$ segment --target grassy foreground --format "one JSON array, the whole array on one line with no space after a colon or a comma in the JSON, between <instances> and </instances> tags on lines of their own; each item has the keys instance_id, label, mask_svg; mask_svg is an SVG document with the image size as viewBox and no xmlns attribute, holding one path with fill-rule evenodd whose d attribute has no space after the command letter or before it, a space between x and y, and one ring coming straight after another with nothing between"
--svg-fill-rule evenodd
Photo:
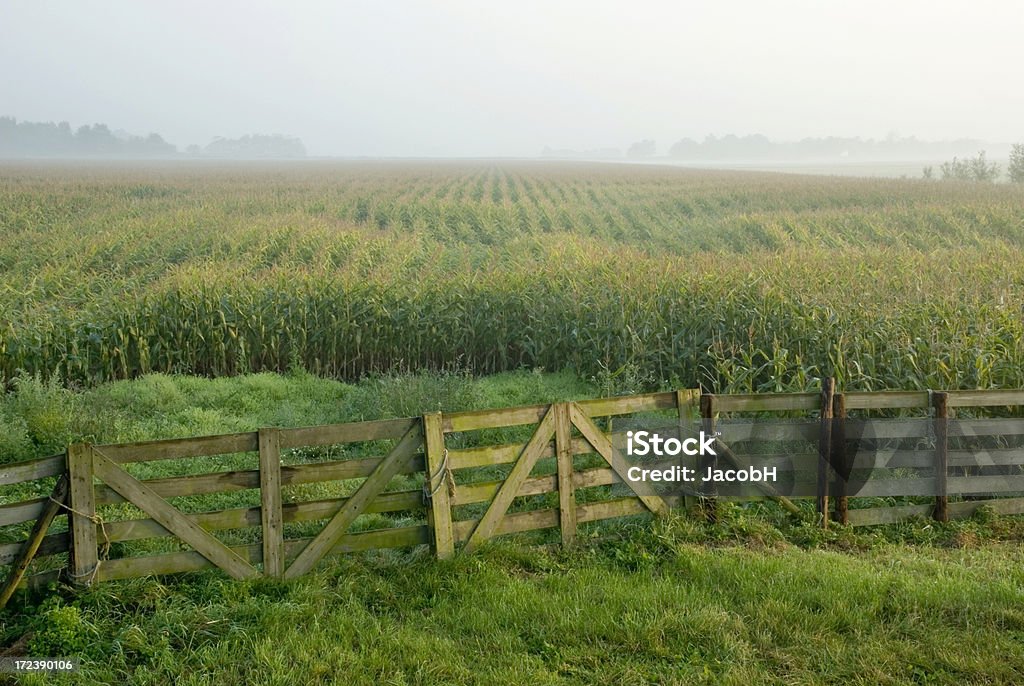
<instances>
[{"instance_id":1,"label":"grassy foreground","mask_svg":"<svg viewBox=\"0 0 1024 686\"><path fill-rule=\"evenodd\" d=\"M1022 683L1024 677L1024 520L980 515L944 526L922 521L871 531L822 531L759 505L723 507L722 521L713 526L682 515L657 523L634 519L587 531L577 550L524 545L524 540L499 541L479 554L437 563L426 550L386 551L331 560L298 582L235 582L216 572L108 583L78 596L60 588L34 596L19 595L0 615L0 654L82 657L84 668L77 676L25 679L26 684L435 684L948 683ZM285 376L264 374L218 379L157 375L76 391L25 376L0 402L0 453L6 461L57 452L70 440L121 441L416 414L428 410L504 406L626 392L635 380L622 376L582 380L569 374L513 373L478 379L458 373L369 378L356 385L323 380L299 371Z\"/></svg>"},{"instance_id":2,"label":"grassy foreground","mask_svg":"<svg viewBox=\"0 0 1024 686\"><path fill-rule=\"evenodd\" d=\"M1024 570L1019 521L982 519L935 528L922 523L871 535L846 531L824 535L807 526L781 531L736 509L715 527L681 517L623 527L614 538L588 541L574 552L497 543L478 555L437 563L423 551L337 559L297 582L233 582L216 573L108 584L75 598L54 598L4 614L0 628L5 645L21 638L32 654L81 655L85 666L80 675L24 683L227 684L585 684L1020 683L1024 676Z\"/></svg>"}]
</instances>

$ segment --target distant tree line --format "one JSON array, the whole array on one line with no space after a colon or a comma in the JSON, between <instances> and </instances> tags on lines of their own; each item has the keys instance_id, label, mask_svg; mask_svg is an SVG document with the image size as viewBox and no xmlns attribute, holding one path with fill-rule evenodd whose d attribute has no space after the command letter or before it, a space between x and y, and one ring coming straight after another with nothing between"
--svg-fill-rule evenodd
<instances>
[{"instance_id":1,"label":"distant tree line","mask_svg":"<svg viewBox=\"0 0 1024 686\"><path fill-rule=\"evenodd\" d=\"M986 153L983 149L973 157L963 158L955 157L951 160L941 164L939 168L941 179L946 180L984 182L996 182L1000 177L1000 168L998 164L987 162ZM1011 147L1007 172L1009 181L1013 183L1024 183L1024 144L1015 144ZM931 166L925 166L923 172L924 179L935 179L935 169Z\"/></svg>"},{"instance_id":2,"label":"distant tree line","mask_svg":"<svg viewBox=\"0 0 1024 686\"><path fill-rule=\"evenodd\" d=\"M158 158L179 156L178 148L155 133L143 137L112 130L105 124L84 125L73 130L68 122L30 122L4 116L0 118L0 158ZM233 139L218 137L204 147L193 145L186 148L186 155L226 159L269 159L306 157L306 150L301 140L277 134L269 135L255 134Z\"/></svg>"},{"instance_id":3,"label":"distant tree line","mask_svg":"<svg viewBox=\"0 0 1024 686\"><path fill-rule=\"evenodd\" d=\"M980 141L968 139L940 142L919 140L915 137L900 137L891 135L883 139L864 139L857 137L828 137L810 138L789 142L776 142L760 134L740 136L730 134L722 136L708 135L702 141L686 138L676 141L667 149L667 156L680 161L783 161L856 159L900 161L904 160L968 155L979 148ZM633 143L624 150L612 148L584 151L544 148L542 155L548 157L573 158L645 158L657 155L655 140L645 139Z\"/></svg>"},{"instance_id":4,"label":"distant tree line","mask_svg":"<svg viewBox=\"0 0 1024 686\"><path fill-rule=\"evenodd\" d=\"M1011 147L1008 172L1010 181L1014 183L1024 183L1024 144L1016 144Z\"/></svg>"},{"instance_id":5,"label":"distant tree line","mask_svg":"<svg viewBox=\"0 0 1024 686\"><path fill-rule=\"evenodd\" d=\"M72 129L68 122L52 123L18 121L11 117L0 117L0 157L158 157L174 155L177 151L175 146L165 141L159 134L153 133L143 137L112 132L104 123Z\"/></svg>"},{"instance_id":6,"label":"distant tree line","mask_svg":"<svg viewBox=\"0 0 1024 686\"><path fill-rule=\"evenodd\" d=\"M265 135L255 134L233 139L218 137L202 149L201 154L212 157L221 158L244 159L277 158L301 158L306 156L306 149L301 140L276 134L272 135ZM192 155L199 153L198 146L190 146L189 151Z\"/></svg>"},{"instance_id":7,"label":"distant tree line","mask_svg":"<svg viewBox=\"0 0 1024 686\"><path fill-rule=\"evenodd\" d=\"M961 154L966 151L977 149L978 141L964 139L946 142L923 141L913 137L898 137L894 135L881 139L864 139L857 137L835 137L806 138L791 142L775 142L760 134L741 136L730 134L719 137L710 134L701 142L686 138L679 140L669 148L668 155L673 158L699 161L708 160L790 160L856 158L876 160L885 159L900 160L938 155Z\"/></svg>"}]
</instances>

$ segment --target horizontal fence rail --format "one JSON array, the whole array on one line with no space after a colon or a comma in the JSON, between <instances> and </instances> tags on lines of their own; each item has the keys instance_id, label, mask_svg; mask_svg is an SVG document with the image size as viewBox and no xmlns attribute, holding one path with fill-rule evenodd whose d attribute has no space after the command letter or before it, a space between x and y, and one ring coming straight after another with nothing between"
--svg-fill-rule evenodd
<instances>
[{"instance_id":1,"label":"horizontal fence rail","mask_svg":"<svg viewBox=\"0 0 1024 686\"><path fill-rule=\"evenodd\" d=\"M223 435L107 445L74 444L64 454L0 466L0 564L10 569L0 593L0 607L18 587L35 586L63 578L79 585L153 574L171 574L215 567L238 579L262 575L290 579L310 571L324 556L369 550L429 545L441 558L473 550L495 536L556 528L564 545L573 544L580 526L613 518L662 513L681 507L714 519L718 500L768 498L796 515L804 511L793 500L813 497L818 524L827 528L831 519L855 526L895 523L911 517L965 518L984 505L1004 514L1024 514L1024 483L1024 419L977 419L967 433L988 441L984 466L948 430L959 408L1014 408L1024 405L1024 390L837 392L827 379L820 393L716 395L693 389L611 398L299 428L273 428ZM776 465L793 477L790 492L760 482L737 494L723 489L693 494L646 492L625 476L628 468L615 432L647 415L722 432L715 457L694 465L702 469ZM917 422L855 423L872 412L917 418ZM846 454L852 438L874 450ZM787 424L760 421L770 416L785 416ZM853 490L849 474L866 474ZM836 464L849 472L839 479ZM978 500L979 495L1010 496Z\"/></svg>"}]
</instances>

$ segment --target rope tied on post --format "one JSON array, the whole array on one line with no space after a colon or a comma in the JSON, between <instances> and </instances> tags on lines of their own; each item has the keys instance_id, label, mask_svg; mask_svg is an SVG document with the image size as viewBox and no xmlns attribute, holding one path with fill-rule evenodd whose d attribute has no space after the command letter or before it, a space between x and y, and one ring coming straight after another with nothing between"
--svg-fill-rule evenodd
<instances>
[{"instance_id":1,"label":"rope tied on post","mask_svg":"<svg viewBox=\"0 0 1024 686\"><path fill-rule=\"evenodd\" d=\"M91 586L94 581L101 562L107 560L111 544L109 537L105 528L105 523L102 517L98 514L89 515L73 508L64 502L58 500L49 495L49 500L70 513L88 519L98 526L103 537L103 544L100 548L98 558L94 566L88 571L80 574L76 574L68 569L67 574L73 579L87 579L85 586Z\"/></svg>"},{"instance_id":2,"label":"rope tied on post","mask_svg":"<svg viewBox=\"0 0 1024 686\"><path fill-rule=\"evenodd\" d=\"M423 483L423 494L425 503L430 501L439 492L442 487L447 486L449 496L454 498L456 491L456 487L452 473L449 467L449 451L445 447L442 462L437 471L429 475L427 480ZM433 486L436 479L437 485Z\"/></svg>"}]
</instances>

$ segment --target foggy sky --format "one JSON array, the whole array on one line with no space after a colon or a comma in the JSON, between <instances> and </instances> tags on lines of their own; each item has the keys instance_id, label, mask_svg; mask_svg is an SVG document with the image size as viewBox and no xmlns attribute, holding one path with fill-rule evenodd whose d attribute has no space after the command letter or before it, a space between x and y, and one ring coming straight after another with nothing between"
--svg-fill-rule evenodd
<instances>
[{"instance_id":1,"label":"foggy sky","mask_svg":"<svg viewBox=\"0 0 1024 686\"><path fill-rule=\"evenodd\" d=\"M778 140L831 135L881 138L892 132L937 140L969 137L992 141L1024 141L1024 92L1020 87L1024 55L1024 10L1016 1L874 1L559 2L555 0L408 2L123 2L0 0L0 114L30 120L71 122L72 126L99 122L140 135L155 131L180 147L248 133L283 133L301 137L311 154L357 156L534 156L546 145L559 148L625 147L641 138L655 138L660 154L681 137L761 133Z\"/></svg>"}]
</instances>

